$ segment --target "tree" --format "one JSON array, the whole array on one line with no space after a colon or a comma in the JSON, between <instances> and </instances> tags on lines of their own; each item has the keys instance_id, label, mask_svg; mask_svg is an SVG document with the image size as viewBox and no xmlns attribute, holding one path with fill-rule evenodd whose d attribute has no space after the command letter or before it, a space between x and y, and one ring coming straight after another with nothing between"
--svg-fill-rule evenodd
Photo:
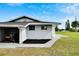
<instances>
[{"instance_id":1,"label":"tree","mask_svg":"<svg viewBox=\"0 0 79 59\"><path fill-rule=\"evenodd\" d=\"M78 28L79 22L76 20L72 22L71 26L76 29L74 30L76 31L77 26Z\"/></svg>"},{"instance_id":2,"label":"tree","mask_svg":"<svg viewBox=\"0 0 79 59\"><path fill-rule=\"evenodd\" d=\"M59 30L57 25L55 28L55 31L58 31Z\"/></svg>"},{"instance_id":3,"label":"tree","mask_svg":"<svg viewBox=\"0 0 79 59\"><path fill-rule=\"evenodd\" d=\"M69 20L67 20L65 25L65 29L68 30L70 30L70 24Z\"/></svg>"}]
</instances>

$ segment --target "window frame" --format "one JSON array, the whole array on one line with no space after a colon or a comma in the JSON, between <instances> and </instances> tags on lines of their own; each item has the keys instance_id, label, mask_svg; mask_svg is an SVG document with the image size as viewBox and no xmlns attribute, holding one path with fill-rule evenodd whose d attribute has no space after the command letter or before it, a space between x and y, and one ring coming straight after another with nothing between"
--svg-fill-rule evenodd
<instances>
[{"instance_id":1,"label":"window frame","mask_svg":"<svg viewBox=\"0 0 79 59\"><path fill-rule=\"evenodd\" d=\"M41 28L41 30L47 30L47 25L42 25ZM46 28L45 29L45 27L46 27Z\"/></svg>"},{"instance_id":2,"label":"window frame","mask_svg":"<svg viewBox=\"0 0 79 59\"><path fill-rule=\"evenodd\" d=\"M35 25L29 25L29 30L35 30Z\"/></svg>"}]
</instances>

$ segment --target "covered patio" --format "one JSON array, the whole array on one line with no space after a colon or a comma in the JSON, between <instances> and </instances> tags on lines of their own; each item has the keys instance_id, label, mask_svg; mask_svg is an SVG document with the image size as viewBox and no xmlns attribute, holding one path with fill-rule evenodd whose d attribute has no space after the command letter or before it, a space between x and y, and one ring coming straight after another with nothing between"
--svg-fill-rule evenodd
<instances>
[{"instance_id":1,"label":"covered patio","mask_svg":"<svg viewBox=\"0 0 79 59\"><path fill-rule=\"evenodd\" d=\"M0 23L0 43L22 43L21 41L22 41L22 39L25 39L21 37L22 37L24 32L26 32L24 31L25 30L25 27L24 27L27 24L23 22L20 23L20 22L2 22ZM24 32L23 32L24 31Z\"/></svg>"}]
</instances>

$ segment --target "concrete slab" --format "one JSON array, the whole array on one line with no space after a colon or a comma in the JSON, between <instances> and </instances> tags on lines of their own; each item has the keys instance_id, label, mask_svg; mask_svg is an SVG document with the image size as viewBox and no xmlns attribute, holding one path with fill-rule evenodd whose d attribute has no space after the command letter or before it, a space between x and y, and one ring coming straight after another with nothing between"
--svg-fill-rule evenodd
<instances>
[{"instance_id":1,"label":"concrete slab","mask_svg":"<svg viewBox=\"0 0 79 59\"><path fill-rule=\"evenodd\" d=\"M55 35L57 36L53 37L53 39L44 44L23 44L11 43L0 43L0 48L21 48L34 47L41 47L39 48L46 47L44 48L50 47L59 39L61 38L60 35Z\"/></svg>"}]
</instances>

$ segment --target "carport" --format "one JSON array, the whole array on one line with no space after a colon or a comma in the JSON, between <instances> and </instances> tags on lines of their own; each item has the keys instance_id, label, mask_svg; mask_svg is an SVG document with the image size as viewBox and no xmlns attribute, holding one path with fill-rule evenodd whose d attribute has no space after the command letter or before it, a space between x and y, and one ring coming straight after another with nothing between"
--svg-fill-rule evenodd
<instances>
[{"instance_id":1,"label":"carport","mask_svg":"<svg viewBox=\"0 0 79 59\"><path fill-rule=\"evenodd\" d=\"M0 27L0 42L7 43L19 43L19 29L16 27Z\"/></svg>"},{"instance_id":2,"label":"carport","mask_svg":"<svg viewBox=\"0 0 79 59\"><path fill-rule=\"evenodd\" d=\"M24 29L26 28L24 26L27 24L23 22L24 23L20 22L22 23L18 22L1 22L0 25L0 43L20 43L21 40L22 42L22 34L23 36L22 32L25 31L21 29L25 28Z\"/></svg>"}]
</instances>

